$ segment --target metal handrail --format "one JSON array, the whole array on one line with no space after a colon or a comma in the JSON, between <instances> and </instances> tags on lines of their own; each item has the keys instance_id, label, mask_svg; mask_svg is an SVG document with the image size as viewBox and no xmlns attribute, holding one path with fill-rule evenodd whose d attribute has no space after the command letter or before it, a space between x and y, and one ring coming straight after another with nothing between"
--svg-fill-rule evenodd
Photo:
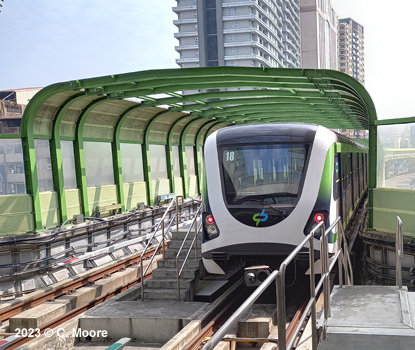
<instances>
[{"instance_id":1,"label":"metal handrail","mask_svg":"<svg viewBox=\"0 0 415 350\"><path fill-rule=\"evenodd\" d=\"M345 268L346 279L348 285L353 285L353 281L354 279L353 274L353 270L350 257L349 250L350 249L344 249L344 253L343 255L343 251L340 256L341 260L342 258L343 266L346 266L347 261L347 265L348 269ZM344 231L343 225L341 221L339 221L338 224L339 227L341 232L341 238L340 236L337 242L338 244L338 250L340 250L342 241L343 241L344 247L347 247L348 245ZM339 271L339 274L341 278L342 276L342 271ZM345 263L344 259L347 259Z\"/></svg>"},{"instance_id":2,"label":"metal handrail","mask_svg":"<svg viewBox=\"0 0 415 350\"><path fill-rule=\"evenodd\" d=\"M397 216L396 221L396 231L395 252L396 274L396 285L400 288L398 289L402 289L402 261L404 252L403 247L403 238L402 225L402 221L399 216Z\"/></svg>"},{"instance_id":3,"label":"metal handrail","mask_svg":"<svg viewBox=\"0 0 415 350\"><path fill-rule=\"evenodd\" d=\"M197 236L202 226L202 223L198 228L197 223L197 219L199 214L202 210L203 205L201 204L197 210L189 228L185 236L176 256L176 271L177 287L178 299L180 302L180 277L189 256L194 244L195 244L196 241L195 249L195 253L197 257ZM195 235L189 248L186 255L181 268L180 267L179 261L179 257L183 249L184 245L191 230L194 224L195 228Z\"/></svg>"},{"instance_id":4,"label":"metal handrail","mask_svg":"<svg viewBox=\"0 0 415 350\"><path fill-rule=\"evenodd\" d=\"M323 332L325 335L325 329L330 312L329 283L329 275L336 262L340 263L339 271L348 267L344 264L344 258L340 259L343 249L347 250L347 245L342 249L341 242L338 245L338 249L333 257L333 261L329 267L328 260L328 244L327 235L333 229L336 224L342 226L340 217L326 230L323 222L320 222L304 239L281 264L279 270L273 271L251 295L219 329L204 346L202 350L212 350L222 339L239 319L258 298L274 280L276 280L278 320L278 346L279 350L291 349L295 338L299 332L304 321L309 312L311 312L312 328L312 349L317 350L316 307L316 296L323 285L324 301L324 317ZM302 316L287 347L286 336L285 274L287 265L293 261L295 257L308 242L309 246L310 280L310 299ZM322 271L320 281L316 288L314 273L314 239L317 231L321 231L320 243L321 245L320 257L322 261ZM340 237L344 234L343 229L338 230ZM337 238L346 244L342 237ZM342 280L340 286L344 286Z\"/></svg>"},{"instance_id":5,"label":"metal handrail","mask_svg":"<svg viewBox=\"0 0 415 350\"><path fill-rule=\"evenodd\" d=\"M173 203L176 203L176 214L170 222L168 226L170 229L170 225L173 221L173 219L176 219L176 226L178 229L179 221L178 199L182 198L182 208L183 206L183 196L175 196L170 202L161 219L157 225L153 234L147 243L145 247L140 256L140 262L141 284L141 299L144 300L144 276L152 262L154 257L158 250L158 247L155 251L152 257L144 272L143 265L143 257L146 253L149 247L151 246L156 234L162 224L162 232L163 250L164 248L164 242L165 234L164 225L164 221L167 215L170 211ZM160 242L158 246L160 246Z\"/></svg>"},{"instance_id":6,"label":"metal handrail","mask_svg":"<svg viewBox=\"0 0 415 350\"><path fill-rule=\"evenodd\" d=\"M163 260L165 257L165 237L166 235L169 231L172 225L176 218L177 217L172 217L168 224L166 229L165 225L163 220L161 224L162 228L162 232L161 237L162 238L159 242L150 259L149 262L144 270L143 275L145 275L152 263L155 257L159 250L160 246L162 246L163 254Z\"/></svg>"}]
</instances>

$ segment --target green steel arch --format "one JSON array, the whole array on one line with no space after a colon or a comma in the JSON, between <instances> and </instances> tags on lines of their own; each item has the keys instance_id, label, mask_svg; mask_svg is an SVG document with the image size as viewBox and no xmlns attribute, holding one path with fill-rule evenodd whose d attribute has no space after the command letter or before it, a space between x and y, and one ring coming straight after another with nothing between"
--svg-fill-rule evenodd
<instances>
[{"instance_id":1,"label":"green steel arch","mask_svg":"<svg viewBox=\"0 0 415 350\"><path fill-rule=\"evenodd\" d=\"M229 67L208 67L204 68L175 69L144 71L57 83L44 88L32 98L24 112L21 129L26 174L27 192L31 197L34 215L34 230L45 228L45 201L39 191L34 139L50 139L54 188L57 199L55 224L60 224L78 211L88 216L99 201L99 191L87 185L83 141L91 141L111 143L114 172L114 186L107 193L126 210L139 197L149 204L153 204L159 185L165 190L180 191L187 196L190 192L185 153L186 146L192 146L196 170L196 185L200 190L202 170L200 148L209 133L228 125L259 122L282 122L286 121L309 122L337 129L369 129L371 146L376 145L376 111L370 96L362 85L351 77L338 71L306 69ZM120 146L124 143L140 145L144 167L144 182L138 184L124 183ZM60 148L63 139L74 143L78 188L69 193L64 184L64 176ZM166 151L168 180L155 186L151 177L149 149L150 145L163 145ZM180 163L180 176L175 178L175 172L172 152L174 147L178 147ZM376 177L374 173L369 180L369 188L376 188ZM376 156L370 156L370 167L376 167ZM78 202L70 208L68 204L74 197Z\"/></svg>"}]
</instances>

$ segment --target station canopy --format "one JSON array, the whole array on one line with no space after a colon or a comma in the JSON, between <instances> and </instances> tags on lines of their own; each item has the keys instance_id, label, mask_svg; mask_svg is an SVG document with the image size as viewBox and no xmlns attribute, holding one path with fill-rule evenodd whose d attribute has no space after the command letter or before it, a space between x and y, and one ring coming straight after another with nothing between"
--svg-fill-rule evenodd
<instances>
[{"instance_id":1,"label":"station canopy","mask_svg":"<svg viewBox=\"0 0 415 350\"><path fill-rule=\"evenodd\" d=\"M193 68L144 71L77 80L53 84L43 89L30 101L22 121L22 136L38 138L53 137L58 132L61 138L74 139L81 122L83 138L113 139L115 132L119 129L121 133L120 140L139 140L144 131L157 115L163 114L152 126L149 142L165 142L171 126L184 118L190 118L193 124L187 132L195 135L209 122L215 123L215 128L236 124L267 122L304 122L313 123L336 129L369 129L369 124L374 124L376 113L372 100L363 86L351 77L338 71L326 70L279 68L221 67L206 67L204 68ZM81 116L88 112L87 119Z\"/></svg>"}]
</instances>

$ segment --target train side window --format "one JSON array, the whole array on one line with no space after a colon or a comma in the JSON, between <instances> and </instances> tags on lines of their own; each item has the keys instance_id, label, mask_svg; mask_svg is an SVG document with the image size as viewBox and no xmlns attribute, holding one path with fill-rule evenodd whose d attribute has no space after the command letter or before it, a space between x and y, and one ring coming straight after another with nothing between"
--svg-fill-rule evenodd
<instances>
[{"instance_id":1,"label":"train side window","mask_svg":"<svg viewBox=\"0 0 415 350\"><path fill-rule=\"evenodd\" d=\"M333 181L333 196L334 200L337 200L340 196L341 189L340 187L341 183L340 178L341 180L340 165L340 154L335 154L334 158L334 162Z\"/></svg>"},{"instance_id":2,"label":"train side window","mask_svg":"<svg viewBox=\"0 0 415 350\"><path fill-rule=\"evenodd\" d=\"M347 174L346 167L346 157L343 153L341 156L341 175L342 189L345 190L346 188L346 178Z\"/></svg>"},{"instance_id":3,"label":"train side window","mask_svg":"<svg viewBox=\"0 0 415 350\"><path fill-rule=\"evenodd\" d=\"M347 189L350 185L351 186L352 169L351 164L351 153L347 155L346 154L346 159L347 167L346 171L347 181Z\"/></svg>"}]
</instances>

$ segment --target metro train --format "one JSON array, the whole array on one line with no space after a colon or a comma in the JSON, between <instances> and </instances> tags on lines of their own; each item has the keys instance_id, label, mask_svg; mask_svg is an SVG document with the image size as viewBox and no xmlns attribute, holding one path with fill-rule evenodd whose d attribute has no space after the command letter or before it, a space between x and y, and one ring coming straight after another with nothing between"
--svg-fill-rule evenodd
<instances>
[{"instance_id":1,"label":"metro train","mask_svg":"<svg viewBox=\"0 0 415 350\"><path fill-rule=\"evenodd\" d=\"M204 151L205 157L205 182L203 192L203 232L202 255L204 266L209 273L223 274L232 261L242 263L246 266L255 266L264 265L273 269L278 268L279 263L290 253L319 222L323 220L327 228L340 215L345 226L361 198L366 193L368 172L368 150L366 146L318 125L302 123L263 123L228 127L217 130L206 139ZM337 236L335 233L329 236L333 244Z\"/></svg>"}]
</instances>

